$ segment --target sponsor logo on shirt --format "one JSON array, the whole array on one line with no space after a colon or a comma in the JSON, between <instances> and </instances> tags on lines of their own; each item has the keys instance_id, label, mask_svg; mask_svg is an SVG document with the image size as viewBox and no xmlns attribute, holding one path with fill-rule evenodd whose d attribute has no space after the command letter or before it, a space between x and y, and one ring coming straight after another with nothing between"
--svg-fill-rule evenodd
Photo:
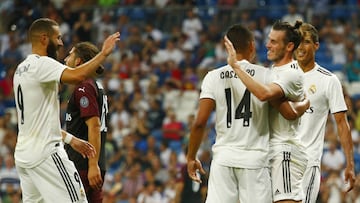
<instances>
[{"instance_id":1,"label":"sponsor logo on shirt","mask_svg":"<svg viewBox=\"0 0 360 203\"><path fill-rule=\"evenodd\" d=\"M79 91L81 91L85 93L85 87L81 87L83 88L79 87L78 90Z\"/></svg>"}]
</instances>

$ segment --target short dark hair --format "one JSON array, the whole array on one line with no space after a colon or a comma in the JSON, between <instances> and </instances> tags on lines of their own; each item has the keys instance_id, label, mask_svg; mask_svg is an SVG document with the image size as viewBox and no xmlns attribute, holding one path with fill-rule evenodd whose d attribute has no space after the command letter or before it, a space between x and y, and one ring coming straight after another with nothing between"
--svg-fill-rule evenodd
<instances>
[{"instance_id":1,"label":"short dark hair","mask_svg":"<svg viewBox=\"0 0 360 203\"><path fill-rule=\"evenodd\" d=\"M252 33L249 29L244 26L240 24L235 24L229 28L226 34L226 35L228 38L232 43L237 53L242 53L245 51L247 51L249 46L252 41L254 41L254 37Z\"/></svg>"},{"instance_id":2,"label":"short dark hair","mask_svg":"<svg viewBox=\"0 0 360 203\"><path fill-rule=\"evenodd\" d=\"M285 33L284 43L286 44L290 42L294 43L294 48L292 51L296 50L298 47L302 39L302 37L299 30L300 25L301 27L302 21L296 21L295 25L293 27L290 23L281 21L277 21L273 24L272 29L275 30L280 31L284 31Z\"/></svg>"},{"instance_id":3,"label":"short dark hair","mask_svg":"<svg viewBox=\"0 0 360 203\"><path fill-rule=\"evenodd\" d=\"M57 22L51 19L47 18L40 18L36 20L31 24L31 25L28 32L28 36L29 40L33 40L33 39L37 33L38 34L42 32L44 32L47 34L51 35L54 33L54 29L53 26L59 26Z\"/></svg>"},{"instance_id":4,"label":"short dark hair","mask_svg":"<svg viewBox=\"0 0 360 203\"><path fill-rule=\"evenodd\" d=\"M75 47L74 51L77 57L79 57L84 63L90 60L94 57L99 53L99 49L93 44L89 42L82 42L75 44L74 49Z\"/></svg>"},{"instance_id":5,"label":"short dark hair","mask_svg":"<svg viewBox=\"0 0 360 203\"><path fill-rule=\"evenodd\" d=\"M75 55L81 59L83 63L84 63L90 60L96 56L99 52L99 49L93 44L89 42L81 42L74 45L74 51ZM100 66L96 71L96 73L101 74L103 73L104 69L104 67L100 65Z\"/></svg>"}]
</instances>

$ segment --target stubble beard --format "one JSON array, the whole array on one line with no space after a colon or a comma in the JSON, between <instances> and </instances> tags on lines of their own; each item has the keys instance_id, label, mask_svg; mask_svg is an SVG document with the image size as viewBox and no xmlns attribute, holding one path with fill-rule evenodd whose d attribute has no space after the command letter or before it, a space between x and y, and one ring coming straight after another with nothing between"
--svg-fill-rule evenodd
<instances>
[{"instance_id":1,"label":"stubble beard","mask_svg":"<svg viewBox=\"0 0 360 203\"><path fill-rule=\"evenodd\" d=\"M57 60L57 54L58 48L55 43L54 43L51 41L50 41L47 47L47 55L52 58L56 60Z\"/></svg>"}]
</instances>

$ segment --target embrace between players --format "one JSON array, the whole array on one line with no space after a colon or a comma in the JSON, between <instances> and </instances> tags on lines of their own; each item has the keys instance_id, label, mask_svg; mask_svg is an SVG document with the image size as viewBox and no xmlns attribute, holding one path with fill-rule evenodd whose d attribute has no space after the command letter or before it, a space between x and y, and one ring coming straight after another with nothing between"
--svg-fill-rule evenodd
<instances>
[{"instance_id":1,"label":"embrace between players","mask_svg":"<svg viewBox=\"0 0 360 203\"><path fill-rule=\"evenodd\" d=\"M276 21L273 26L268 36L267 46L267 58L274 63L270 69L250 63L255 55L255 42L251 31L242 25L235 25L229 28L224 39L226 49L228 53L228 64L215 70L210 71L205 77L202 84L198 110L191 132L187 156L188 174L194 181L200 181L197 171L204 174L205 172L196 156L204 135L206 124L211 112L215 109L216 117L216 140L212 148L213 156L209 175L208 188L206 203L228 202L233 203L298 202L315 203L318 195L320 184L320 163L323 150L325 127L329 110L333 115L337 124L339 137L347 160L344 172L345 181L349 184L346 193L354 187L355 178L352 140L346 114L347 109L344 99L341 84L336 76L315 62L315 53L319 46L318 31L308 23L298 22L294 25L284 22ZM219 76L227 71L234 71L238 77L226 78ZM311 106L312 112L304 112Z\"/></svg>"}]
</instances>

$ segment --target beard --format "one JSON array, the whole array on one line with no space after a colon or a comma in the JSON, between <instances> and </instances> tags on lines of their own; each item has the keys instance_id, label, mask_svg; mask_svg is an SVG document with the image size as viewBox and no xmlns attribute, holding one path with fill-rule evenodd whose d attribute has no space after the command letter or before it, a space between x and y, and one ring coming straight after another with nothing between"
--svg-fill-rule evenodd
<instances>
[{"instance_id":1,"label":"beard","mask_svg":"<svg viewBox=\"0 0 360 203\"><path fill-rule=\"evenodd\" d=\"M56 60L57 60L57 52L58 48L55 43L50 40L50 41L47 47L47 56L48 56Z\"/></svg>"}]
</instances>

